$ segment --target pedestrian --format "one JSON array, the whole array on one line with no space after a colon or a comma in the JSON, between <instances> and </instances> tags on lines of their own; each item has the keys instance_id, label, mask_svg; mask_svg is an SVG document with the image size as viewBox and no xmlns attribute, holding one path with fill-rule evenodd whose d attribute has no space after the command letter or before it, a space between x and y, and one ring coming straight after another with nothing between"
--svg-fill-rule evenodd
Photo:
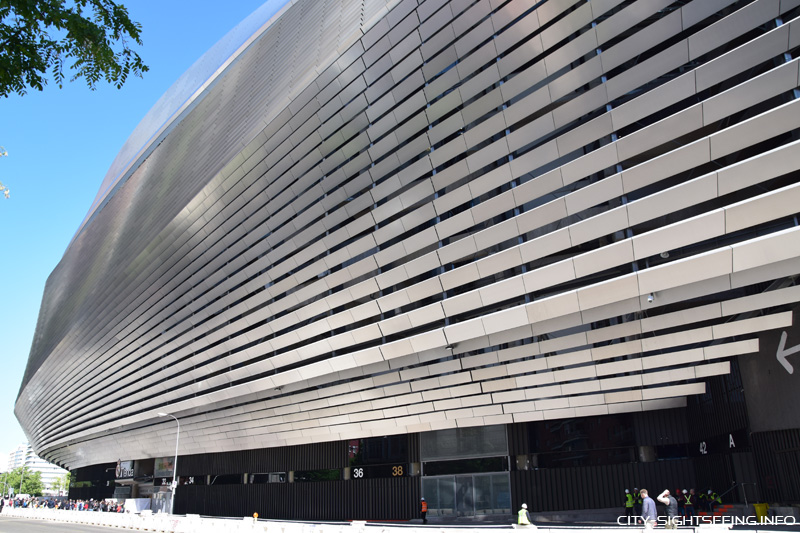
<instances>
[{"instance_id":1,"label":"pedestrian","mask_svg":"<svg viewBox=\"0 0 800 533\"><path fill-rule=\"evenodd\" d=\"M646 489L641 489L639 493L642 500L642 512L641 517L644 522L645 529L653 529L656 523L658 516L655 504L652 498L650 498Z\"/></svg>"},{"instance_id":2,"label":"pedestrian","mask_svg":"<svg viewBox=\"0 0 800 533\"><path fill-rule=\"evenodd\" d=\"M427 520L426 515L427 515L428 507L427 502L426 502L424 497L422 497L420 503L420 513L422 518L423 524L427 524Z\"/></svg>"},{"instance_id":3,"label":"pedestrian","mask_svg":"<svg viewBox=\"0 0 800 533\"><path fill-rule=\"evenodd\" d=\"M669 490L665 490L656 498L666 506L667 521L664 529L677 529L678 511L678 503L675 497L672 496Z\"/></svg>"},{"instance_id":4,"label":"pedestrian","mask_svg":"<svg viewBox=\"0 0 800 533\"><path fill-rule=\"evenodd\" d=\"M681 494L686 492L685 490L678 489L673 493L672 493L674 497L677 501L678 509L678 514L681 516L685 516L685 511L684 507L685 501Z\"/></svg>"},{"instance_id":5,"label":"pedestrian","mask_svg":"<svg viewBox=\"0 0 800 533\"><path fill-rule=\"evenodd\" d=\"M523 503L520 510L518 512L518 523L517 521L518 526L531 526L531 520L530 515L527 509L527 504Z\"/></svg>"},{"instance_id":6,"label":"pedestrian","mask_svg":"<svg viewBox=\"0 0 800 533\"><path fill-rule=\"evenodd\" d=\"M634 513L636 517L641 516L642 512L642 497L638 488L633 488L634 500Z\"/></svg>"},{"instance_id":7,"label":"pedestrian","mask_svg":"<svg viewBox=\"0 0 800 533\"><path fill-rule=\"evenodd\" d=\"M628 489L625 489L625 511L626 517L630 518L633 514L634 500L633 496Z\"/></svg>"}]
</instances>

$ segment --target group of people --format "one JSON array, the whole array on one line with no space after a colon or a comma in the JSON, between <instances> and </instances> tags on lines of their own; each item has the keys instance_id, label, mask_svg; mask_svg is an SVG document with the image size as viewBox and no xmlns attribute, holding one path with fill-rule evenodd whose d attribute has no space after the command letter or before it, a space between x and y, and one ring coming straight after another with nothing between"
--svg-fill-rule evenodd
<instances>
[{"instance_id":1,"label":"group of people","mask_svg":"<svg viewBox=\"0 0 800 533\"><path fill-rule=\"evenodd\" d=\"M87 501L83 500L71 501L65 502L65 509L83 511L106 512L123 513L124 509L122 502L117 502L111 501L91 499Z\"/></svg>"},{"instance_id":2,"label":"group of people","mask_svg":"<svg viewBox=\"0 0 800 533\"><path fill-rule=\"evenodd\" d=\"M721 498L717 493L710 489L704 494L697 495L694 489L678 489L673 493L665 489L656 499L666 506L667 524L667 529L676 529L679 522L686 520L692 522L698 511L704 510L712 514L715 507L721 503ZM654 500L648 494L648 490L634 488L633 493L625 488L625 512L628 517L638 517L644 522L645 526L653 527L658 517Z\"/></svg>"},{"instance_id":3,"label":"group of people","mask_svg":"<svg viewBox=\"0 0 800 533\"><path fill-rule=\"evenodd\" d=\"M0 498L0 511L5 507L12 508L57 508L57 505L61 502L57 502L52 499L35 497L31 498L27 497L19 497L15 498L11 497Z\"/></svg>"},{"instance_id":4,"label":"group of people","mask_svg":"<svg viewBox=\"0 0 800 533\"><path fill-rule=\"evenodd\" d=\"M57 500L53 498L24 498L10 499L0 498L0 511L6 506L11 507L45 509L53 509L83 511L108 512L113 512L120 513L124 512L124 508L121 502L108 501L104 500Z\"/></svg>"}]
</instances>

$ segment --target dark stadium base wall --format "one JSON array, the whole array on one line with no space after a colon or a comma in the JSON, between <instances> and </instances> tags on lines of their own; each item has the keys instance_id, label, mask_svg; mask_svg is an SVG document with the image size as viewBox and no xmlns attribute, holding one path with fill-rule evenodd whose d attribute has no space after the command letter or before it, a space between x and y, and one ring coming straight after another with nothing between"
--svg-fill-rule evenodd
<instances>
[{"instance_id":1,"label":"dark stadium base wall","mask_svg":"<svg viewBox=\"0 0 800 533\"><path fill-rule=\"evenodd\" d=\"M263 518L307 520L411 520L419 517L417 505L421 496L421 479L418 475L408 477L285 483L203 485L181 485L176 493L175 508L177 514L199 514L209 516L251 516L256 513ZM696 488L703 491L710 487L721 494L727 487L727 483L735 477L738 463L753 462L754 453L740 453L707 455L702 457L579 467L538 468L527 470L514 470L509 473L512 508L517 508L524 502L536 512L544 512L621 507L625 489L644 488L659 492L665 488ZM771 474L775 480L773 490L762 490L760 501L797 503L798 480L796 476L773 472L759 478L759 488ZM71 499L108 498L113 496L113 480L109 488L102 480L94 480L91 486L72 488L69 495ZM767 448L758 457L759 468L764 464L780 467L786 465ZM743 494L738 488L724 498L726 503L743 502ZM748 499L751 503L759 499L749 486ZM76 469L77 476L86 477L86 469ZM756 441L766 439L765 435L753 436ZM225 460L222 453L217 461ZM741 478L742 483L752 478Z\"/></svg>"},{"instance_id":2,"label":"dark stadium base wall","mask_svg":"<svg viewBox=\"0 0 800 533\"><path fill-rule=\"evenodd\" d=\"M68 495L69 499L76 500L101 500L113 497L114 489L113 481L110 487L103 486L99 486L74 488L70 488Z\"/></svg>"},{"instance_id":3,"label":"dark stadium base wall","mask_svg":"<svg viewBox=\"0 0 800 533\"><path fill-rule=\"evenodd\" d=\"M106 463L75 469L71 471L69 492L68 497L74 500L103 499L112 497L115 489L115 475L116 463Z\"/></svg>"},{"instance_id":4,"label":"dark stadium base wall","mask_svg":"<svg viewBox=\"0 0 800 533\"><path fill-rule=\"evenodd\" d=\"M760 501L792 504L800 502L800 429L793 429L755 433L751 435L755 461L758 475L757 481L758 485L757 490Z\"/></svg>"},{"instance_id":5,"label":"dark stadium base wall","mask_svg":"<svg viewBox=\"0 0 800 533\"><path fill-rule=\"evenodd\" d=\"M251 516L257 512L260 518L307 520L409 520L418 517L418 507L420 496L419 478L407 477L349 481L326 481L314 483L291 483L250 485L196 486L180 487L176 493L175 502L176 514L198 514L212 516Z\"/></svg>"},{"instance_id":6,"label":"dark stadium base wall","mask_svg":"<svg viewBox=\"0 0 800 533\"><path fill-rule=\"evenodd\" d=\"M624 505L624 489L647 488L653 496L666 488L691 487L695 486L694 460L689 459L643 463L632 463L592 467L543 469L511 472L511 485L515 509L525 502L533 512L561 511L585 509L598 509L619 507L622 513Z\"/></svg>"}]
</instances>

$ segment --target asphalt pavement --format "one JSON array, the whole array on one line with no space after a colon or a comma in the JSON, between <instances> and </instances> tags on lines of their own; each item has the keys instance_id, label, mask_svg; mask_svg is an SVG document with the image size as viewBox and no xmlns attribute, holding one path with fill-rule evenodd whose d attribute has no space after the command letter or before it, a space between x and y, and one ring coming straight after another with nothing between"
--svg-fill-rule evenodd
<instances>
[{"instance_id":1,"label":"asphalt pavement","mask_svg":"<svg viewBox=\"0 0 800 533\"><path fill-rule=\"evenodd\" d=\"M0 533L101 533L109 533L110 528L77 524L63 523L40 520L32 520L17 518L12 518L0 516ZM145 531L143 530L137 530L127 529L124 531Z\"/></svg>"}]
</instances>

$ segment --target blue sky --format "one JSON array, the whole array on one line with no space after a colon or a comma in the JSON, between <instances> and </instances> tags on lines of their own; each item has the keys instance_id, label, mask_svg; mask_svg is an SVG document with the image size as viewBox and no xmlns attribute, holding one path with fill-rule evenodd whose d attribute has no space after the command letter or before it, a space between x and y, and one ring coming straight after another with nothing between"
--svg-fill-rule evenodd
<instances>
[{"instance_id":1,"label":"blue sky","mask_svg":"<svg viewBox=\"0 0 800 533\"><path fill-rule=\"evenodd\" d=\"M101 86L93 93L82 80L67 84L60 90L52 83L42 92L32 91L23 97L13 96L0 101L0 144L7 149L10 157L0 158L0 180L11 190L11 200L0 199L0 360L3 366L0 406L0 468L4 468L8 453L26 439L13 413L14 406L33 337L46 278L57 264L88 210L113 159L140 120L181 74L238 23L263 4L265 0L239 0L223 3L205 0L123 0L132 18L143 25L143 45L138 51L151 70L141 79L131 77L121 91L109 86ZM270 0L277 5L283 0Z\"/></svg>"}]
</instances>

